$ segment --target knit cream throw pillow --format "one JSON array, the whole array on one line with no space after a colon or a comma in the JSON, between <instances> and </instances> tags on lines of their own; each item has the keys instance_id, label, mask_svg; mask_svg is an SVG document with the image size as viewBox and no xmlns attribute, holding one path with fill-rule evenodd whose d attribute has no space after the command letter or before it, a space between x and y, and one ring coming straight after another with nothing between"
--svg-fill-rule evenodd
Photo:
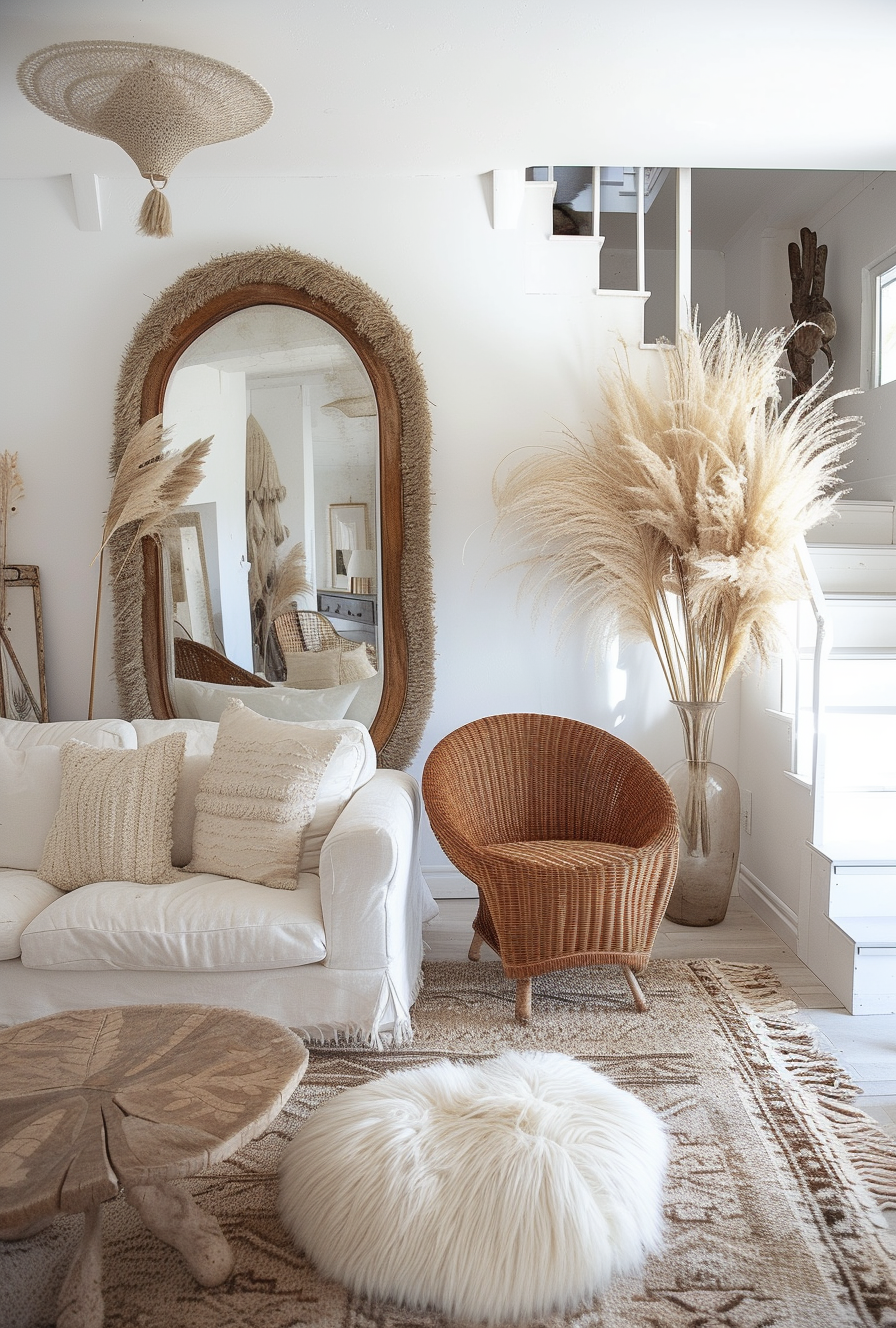
<instances>
[{"instance_id":1,"label":"knit cream throw pillow","mask_svg":"<svg viewBox=\"0 0 896 1328\"><path fill-rule=\"evenodd\" d=\"M64 892L98 881L121 881L155 885L177 879L171 861L173 807L186 739L184 733L173 733L137 750L98 749L75 740L64 744L61 750L62 779L60 805L46 840L38 873L42 879Z\"/></svg>"},{"instance_id":2,"label":"knit cream throw pillow","mask_svg":"<svg viewBox=\"0 0 896 1328\"><path fill-rule=\"evenodd\" d=\"M269 719L250 710L233 697L223 712L211 761L197 791L192 860L186 870L197 873L206 872L281 889L295 889L305 830L313 817L319 785L330 758L343 738L339 732L308 728L299 723Z\"/></svg>"}]
</instances>

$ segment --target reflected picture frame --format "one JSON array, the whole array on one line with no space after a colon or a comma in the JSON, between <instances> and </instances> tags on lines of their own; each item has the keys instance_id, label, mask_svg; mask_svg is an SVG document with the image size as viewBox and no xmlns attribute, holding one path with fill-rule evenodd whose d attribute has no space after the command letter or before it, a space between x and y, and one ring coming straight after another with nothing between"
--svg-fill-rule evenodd
<instances>
[{"instance_id":1,"label":"reflected picture frame","mask_svg":"<svg viewBox=\"0 0 896 1328\"><path fill-rule=\"evenodd\" d=\"M219 646L215 630L213 606L200 513L185 510L172 513L159 529L159 535L167 556L171 600L175 623L188 638L217 650ZM178 614L178 605L183 606L180 620Z\"/></svg>"},{"instance_id":2,"label":"reflected picture frame","mask_svg":"<svg viewBox=\"0 0 896 1328\"><path fill-rule=\"evenodd\" d=\"M368 506L366 502L350 502L329 505L330 555L330 588L348 590L350 586L348 566L351 552L358 549L370 549Z\"/></svg>"}]
</instances>

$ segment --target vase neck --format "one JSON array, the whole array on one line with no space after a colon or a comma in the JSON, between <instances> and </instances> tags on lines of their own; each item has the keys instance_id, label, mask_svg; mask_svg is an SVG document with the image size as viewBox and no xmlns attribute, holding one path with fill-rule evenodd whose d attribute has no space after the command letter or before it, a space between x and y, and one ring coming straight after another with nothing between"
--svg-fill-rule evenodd
<instances>
[{"instance_id":1,"label":"vase neck","mask_svg":"<svg viewBox=\"0 0 896 1328\"><path fill-rule=\"evenodd\" d=\"M694 762L708 762L711 758L714 721L720 702L694 702L672 701L678 711L683 726L686 760Z\"/></svg>"}]
</instances>

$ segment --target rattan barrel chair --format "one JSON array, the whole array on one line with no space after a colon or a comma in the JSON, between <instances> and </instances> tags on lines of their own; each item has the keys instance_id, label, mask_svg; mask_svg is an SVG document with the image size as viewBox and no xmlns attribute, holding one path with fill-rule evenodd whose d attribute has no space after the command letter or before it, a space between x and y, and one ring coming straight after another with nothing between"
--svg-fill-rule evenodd
<instances>
[{"instance_id":1,"label":"rattan barrel chair","mask_svg":"<svg viewBox=\"0 0 896 1328\"><path fill-rule=\"evenodd\" d=\"M184 638L174 638L175 676L190 680L235 686L270 687L271 683L234 663L221 653L201 643Z\"/></svg>"},{"instance_id":2,"label":"rattan barrel chair","mask_svg":"<svg viewBox=\"0 0 896 1328\"><path fill-rule=\"evenodd\" d=\"M531 977L570 966L621 965L639 1012L648 1007L635 974L644 970L674 882L678 855L677 808L668 785L644 757L612 734L575 720L540 714L505 714L480 719L449 734L431 751L423 773L423 796L433 831L452 864L477 885L480 899L469 958L478 959L483 940L499 955L506 976L516 980L516 1018L524 1024L531 1018Z\"/></svg>"}]
</instances>

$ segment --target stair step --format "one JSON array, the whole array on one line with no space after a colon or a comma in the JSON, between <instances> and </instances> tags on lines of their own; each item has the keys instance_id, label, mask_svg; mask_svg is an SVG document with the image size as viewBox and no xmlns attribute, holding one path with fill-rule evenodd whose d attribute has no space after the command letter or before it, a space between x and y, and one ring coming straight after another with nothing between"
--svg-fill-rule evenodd
<instances>
[{"instance_id":1,"label":"stair step","mask_svg":"<svg viewBox=\"0 0 896 1328\"><path fill-rule=\"evenodd\" d=\"M835 788L837 766L828 759L823 809L823 824L817 845L828 857L840 863L887 863L896 859L896 791L885 788L873 791Z\"/></svg>"},{"instance_id":2,"label":"stair step","mask_svg":"<svg viewBox=\"0 0 896 1328\"><path fill-rule=\"evenodd\" d=\"M876 501L842 500L837 503L835 514L809 532L806 538L810 548L819 544L831 545L870 544L888 545L896 542L896 504L884 500Z\"/></svg>"},{"instance_id":3,"label":"stair step","mask_svg":"<svg viewBox=\"0 0 896 1328\"><path fill-rule=\"evenodd\" d=\"M812 546L810 554L824 594L847 591L896 594L896 546L889 545L837 546Z\"/></svg>"},{"instance_id":4,"label":"stair step","mask_svg":"<svg viewBox=\"0 0 896 1328\"><path fill-rule=\"evenodd\" d=\"M842 648L853 650L891 650L896 648L896 596L874 594L834 593L825 596L826 612L831 632L831 643L834 650Z\"/></svg>"}]
</instances>

